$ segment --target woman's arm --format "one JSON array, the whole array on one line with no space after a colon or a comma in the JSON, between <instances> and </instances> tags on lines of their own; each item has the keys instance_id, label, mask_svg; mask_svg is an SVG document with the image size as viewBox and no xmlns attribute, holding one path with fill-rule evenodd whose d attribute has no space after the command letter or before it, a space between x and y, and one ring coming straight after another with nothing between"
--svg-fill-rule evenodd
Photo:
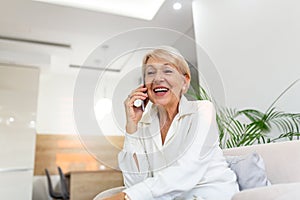
<instances>
[{"instance_id":1,"label":"woman's arm","mask_svg":"<svg viewBox=\"0 0 300 200\"><path fill-rule=\"evenodd\" d=\"M146 179L148 174L147 173L149 167L147 159L145 155L145 151L144 147L141 142L138 138L138 136L142 130L140 128L138 131L132 134L125 134L125 138L123 150L119 153L118 158L119 166L122 171L123 176L124 180L124 183L127 188L132 186Z\"/></svg>"}]
</instances>

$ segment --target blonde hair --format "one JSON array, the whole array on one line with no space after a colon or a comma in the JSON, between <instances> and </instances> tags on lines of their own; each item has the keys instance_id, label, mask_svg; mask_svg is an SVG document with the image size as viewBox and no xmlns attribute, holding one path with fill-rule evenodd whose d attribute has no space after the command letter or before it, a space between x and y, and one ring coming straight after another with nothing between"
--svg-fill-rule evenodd
<instances>
[{"instance_id":1,"label":"blonde hair","mask_svg":"<svg viewBox=\"0 0 300 200\"><path fill-rule=\"evenodd\" d=\"M177 49L174 48L169 46L161 46L163 47L158 47L152 50L145 55L143 59L143 67L142 72L143 70L143 75L145 75L145 67L149 59L149 58L165 60L166 61L172 65L180 72L185 76L191 79L190 69L189 68L188 64L184 58Z\"/></svg>"}]
</instances>

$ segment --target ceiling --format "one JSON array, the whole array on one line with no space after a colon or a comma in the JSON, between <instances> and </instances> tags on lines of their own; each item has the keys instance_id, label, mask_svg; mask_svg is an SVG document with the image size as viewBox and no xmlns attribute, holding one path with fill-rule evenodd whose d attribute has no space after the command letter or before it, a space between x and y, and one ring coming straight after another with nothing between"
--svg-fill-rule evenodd
<instances>
[{"instance_id":1,"label":"ceiling","mask_svg":"<svg viewBox=\"0 0 300 200\"><path fill-rule=\"evenodd\" d=\"M97 11L124 16L138 18L136 19L152 20L155 15L165 0L108 0L110 1L104 0L83 0L85 1L77 0L31 0L33 1L42 2L51 4L71 7L83 9ZM173 6L175 8L178 3Z\"/></svg>"},{"instance_id":2,"label":"ceiling","mask_svg":"<svg viewBox=\"0 0 300 200\"><path fill-rule=\"evenodd\" d=\"M134 35L124 40L110 40L118 36L126 31L130 33L133 29L145 27L159 27L165 30L174 30L194 38L193 22L192 17L191 0L179 0L182 4L182 10L175 10L171 7L176 0L166 0L161 7L158 12L151 21L98 12L42 3L29 0L1 0L0 13L0 37L6 37L6 39L0 39L0 54L12 57L22 54L23 58L16 64L24 64L33 57L37 58L28 65L34 65L33 62L53 71L68 73L73 70L69 65L84 65L86 60L92 53L97 48L103 51L108 48L116 48L124 46L123 42L133 44L138 48L141 42L136 40ZM168 36L162 37L158 36L146 36L146 41L157 40L164 40ZM102 62L102 58L93 58L94 65ZM113 41L116 43L112 45L106 41ZM4 61L8 63L14 61ZM178 40L174 39L174 42Z\"/></svg>"}]
</instances>

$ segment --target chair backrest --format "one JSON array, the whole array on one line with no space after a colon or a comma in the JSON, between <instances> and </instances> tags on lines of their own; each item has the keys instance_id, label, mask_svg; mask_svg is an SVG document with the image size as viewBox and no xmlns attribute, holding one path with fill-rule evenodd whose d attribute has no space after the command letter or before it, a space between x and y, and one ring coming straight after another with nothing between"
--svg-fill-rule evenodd
<instances>
[{"instance_id":1,"label":"chair backrest","mask_svg":"<svg viewBox=\"0 0 300 200\"><path fill-rule=\"evenodd\" d=\"M60 183L62 196L64 200L68 200L70 197L70 195L67 182L64 174L62 171L63 170L59 167L58 166L58 170L60 178Z\"/></svg>"},{"instance_id":2,"label":"chair backrest","mask_svg":"<svg viewBox=\"0 0 300 200\"><path fill-rule=\"evenodd\" d=\"M63 195L62 197L61 193L55 192L53 188L51 179L48 169L45 169L46 177L47 177L48 189L49 194L52 198L59 199L63 199Z\"/></svg>"},{"instance_id":3,"label":"chair backrest","mask_svg":"<svg viewBox=\"0 0 300 200\"><path fill-rule=\"evenodd\" d=\"M235 148L229 149L224 149L223 151L225 156L228 155L243 155L255 152L262 156L265 164L267 176L269 180L270 180L272 184L277 183L283 183L300 182L300 175L299 171L300 165L300 140L292 140L294 141L276 142L278 143L261 144L249 146Z\"/></svg>"}]
</instances>

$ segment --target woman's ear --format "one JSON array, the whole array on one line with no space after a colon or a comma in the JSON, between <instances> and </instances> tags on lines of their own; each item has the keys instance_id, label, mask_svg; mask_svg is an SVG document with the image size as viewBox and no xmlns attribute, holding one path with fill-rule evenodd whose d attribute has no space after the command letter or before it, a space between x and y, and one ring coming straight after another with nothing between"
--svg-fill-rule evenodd
<instances>
[{"instance_id":1,"label":"woman's ear","mask_svg":"<svg viewBox=\"0 0 300 200\"><path fill-rule=\"evenodd\" d=\"M190 77L188 75L184 75L184 83L182 88L182 92L185 93L188 91L190 83Z\"/></svg>"}]
</instances>

